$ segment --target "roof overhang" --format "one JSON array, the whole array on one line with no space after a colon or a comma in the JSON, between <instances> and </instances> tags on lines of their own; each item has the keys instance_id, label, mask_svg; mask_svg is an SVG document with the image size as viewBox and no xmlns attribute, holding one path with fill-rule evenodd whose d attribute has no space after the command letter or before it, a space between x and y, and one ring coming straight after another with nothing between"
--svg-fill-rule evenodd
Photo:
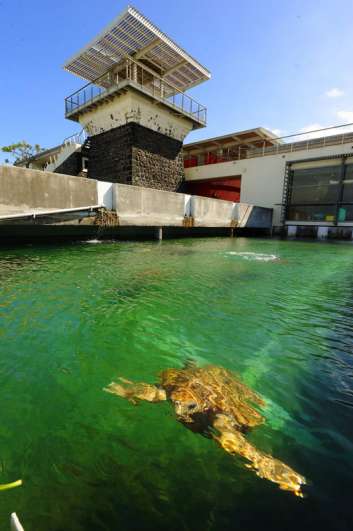
<instances>
[{"instance_id":1,"label":"roof overhang","mask_svg":"<svg viewBox=\"0 0 353 531\"><path fill-rule=\"evenodd\" d=\"M132 57L151 67L168 82L183 91L211 78L210 72L173 41L133 7L129 6L93 40L68 60L64 65L64 69L88 81L93 81L118 64L126 57Z\"/></svg>"},{"instance_id":2,"label":"roof overhang","mask_svg":"<svg viewBox=\"0 0 353 531\"><path fill-rule=\"evenodd\" d=\"M28 163L33 162L42 162L44 163L49 160L51 156L54 156L58 154L62 148L63 144L60 144L60 145L41 151L32 156L27 159L19 161L14 163L15 166L24 166Z\"/></svg>"},{"instance_id":3,"label":"roof overhang","mask_svg":"<svg viewBox=\"0 0 353 531\"><path fill-rule=\"evenodd\" d=\"M191 154L198 151L215 150L219 148L223 148L237 146L243 146L249 148L264 147L280 144L282 144L282 141L268 129L259 126L258 128L237 132L190 143L183 146L184 152Z\"/></svg>"}]
</instances>

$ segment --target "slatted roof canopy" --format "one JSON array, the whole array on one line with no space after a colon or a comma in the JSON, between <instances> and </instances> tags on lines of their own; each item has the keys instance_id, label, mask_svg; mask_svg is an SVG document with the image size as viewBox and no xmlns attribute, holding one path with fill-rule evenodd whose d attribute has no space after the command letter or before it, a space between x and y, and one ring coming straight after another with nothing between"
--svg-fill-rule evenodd
<instances>
[{"instance_id":1,"label":"slatted roof canopy","mask_svg":"<svg viewBox=\"0 0 353 531\"><path fill-rule=\"evenodd\" d=\"M64 69L88 81L94 81L121 61L124 57L129 56L142 62L154 70L157 74L162 75L166 81L183 91L200 83L210 78L210 72L193 58L133 7L129 6L92 41L67 61L64 65Z\"/></svg>"},{"instance_id":2,"label":"slatted roof canopy","mask_svg":"<svg viewBox=\"0 0 353 531\"><path fill-rule=\"evenodd\" d=\"M219 148L235 147L242 146L248 148L267 147L279 144L282 144L281 139L267 129L262 127L252 129L233 133L221 136L198 141L183 145L184 154L191 154L215 150Z\"/></svg>"}]
</instances>

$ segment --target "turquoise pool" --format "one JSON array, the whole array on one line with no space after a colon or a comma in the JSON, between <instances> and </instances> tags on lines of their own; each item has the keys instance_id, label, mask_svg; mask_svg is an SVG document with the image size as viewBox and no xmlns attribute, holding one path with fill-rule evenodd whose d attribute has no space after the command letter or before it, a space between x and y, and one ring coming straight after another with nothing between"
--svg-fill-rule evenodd
<instances>
[{"instance_id":1,"label":"turquoise pool","mask_svg":"<svg viewBox=\"0 0 353 531\"><path fill-rule=\"evenodd\" d=\"M0 440L0 484L22 478L24 486L0 493L0 528L5 530L10 513L16 510L27 531L144 530L226 531L231 530L351 530L353 525L351 502L353 477L353 246L349 244L218 238L139 243L121 242L67 244L58 246L31 246L0 250L0 373L1 395ZM210 440L189 431L175 421L170 403L135 405L101 391L106 384L120 375L133 380L152 382L163 368L181 367L187 358L231 368L267 400L266 423L248 435L256 446L277 456L310 479L303 501L246 470L241 459L228 456Z\"/></svg>"}]
</instances>

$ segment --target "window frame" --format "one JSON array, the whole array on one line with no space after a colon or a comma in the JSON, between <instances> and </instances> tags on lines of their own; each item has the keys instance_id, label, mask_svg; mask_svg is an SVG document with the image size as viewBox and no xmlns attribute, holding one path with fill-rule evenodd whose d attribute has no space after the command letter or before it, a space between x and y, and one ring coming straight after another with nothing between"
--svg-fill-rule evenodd
<instances>
[{"instance_id":1,"label":"window frame","mask_svg":"<svg viewBox=\"0 0 353 531\"><path fill-rule=\"evenodd\" d=\"M351 167L353 171L353 154L345 154L335 156L293 161L288 161L286 165L286 172L283 192L282 215L282 224L288 224L293 223L298 225L301 223L321 224L323 223L337 226L338 223L343 223L339 219L341 209L347 206L353 206L353 201L344 201L344 187L347 168ZM303 169L311 169L326 167L330 167L330 161L332 166L340 166L336 200L328 202L292 202L293 182L295 167L303 165ZM300 220L289 219L289 210L294 207L317 207L319 206L331 206L334 210L334 218L332 221ZM340 161L338 164L336 161Z\"/></svg>"}]
</instances>

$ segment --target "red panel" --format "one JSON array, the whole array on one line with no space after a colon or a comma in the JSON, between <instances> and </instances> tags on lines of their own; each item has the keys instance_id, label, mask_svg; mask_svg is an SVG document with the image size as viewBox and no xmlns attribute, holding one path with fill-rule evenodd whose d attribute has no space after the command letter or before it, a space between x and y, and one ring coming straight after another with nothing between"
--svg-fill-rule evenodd
<instances>
[{"instance_id":1,"label":"red panel","mask_svg":"<svg viewBox=\"0 0 353 531\"><path fill-rule=\"evenodd\" d=\"M234 176L236 177L221 178L198 181L185 181L186 193L194 195L199 195L201 196L222 199L235 202L239 202L240 200L241 176Z\"/></svg>"},{"instance_id":2,"label":"red panel","mask_svg":"<svg viewBox=\"0 0 353 531\"><path fill-rule=\"evenodd\" d=\"M198 161L197 157L191 156L189 158L184 160L184 168L194 167L198 165Z\"/></svg>"},{"instance_id":3,"label":"red panel","mask_svg":"<svg viewBox=\"0 0 353 531\"><path fill-rule=\"evenodd\" d=\"M201 165L215 164L228 161L226 160L228 159L221 155L217 155L213 153L206 153L204 156L204 160ZM199 165L198 159L196 156L190 155L189 157L184 159L184 168L194 167Z\"/></svg>"}]
</instances>

